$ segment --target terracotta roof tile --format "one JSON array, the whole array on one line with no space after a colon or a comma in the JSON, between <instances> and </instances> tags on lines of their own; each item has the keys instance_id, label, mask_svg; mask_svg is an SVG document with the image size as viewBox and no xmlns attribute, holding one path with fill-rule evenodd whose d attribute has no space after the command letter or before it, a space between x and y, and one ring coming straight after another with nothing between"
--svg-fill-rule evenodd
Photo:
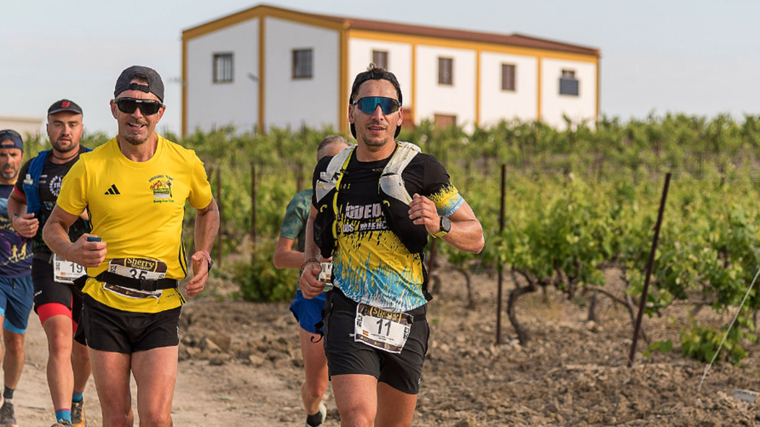
<instances>
[{"instance_id":1,"label":"terracotta roof tile","mask_svg":"<svg viewBox=\"0 0 760 427\"><path fill-rule=\"evenodd\" d=\"M331 15L310 14L322 18L342 22L350 29L385 32L410 35L462 40L548 50L574 53L599 57L600 53L598 49L549 40L518 34L507 35L441 28L361 19L340 17Z\"/></svg>"}]
</instances>

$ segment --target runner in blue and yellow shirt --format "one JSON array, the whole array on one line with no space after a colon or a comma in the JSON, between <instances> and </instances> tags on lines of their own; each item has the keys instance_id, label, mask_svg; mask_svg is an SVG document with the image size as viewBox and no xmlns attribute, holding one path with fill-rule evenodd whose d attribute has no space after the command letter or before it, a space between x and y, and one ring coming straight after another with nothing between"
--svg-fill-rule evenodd
<instances>
[{"instance_id":1,"label":"runner in blue and yellow shirt","mask_svg":"<svg viewBox=\"0 0 760 427\"><path fill-rule=\"evenodd\" d=\"M421 153L419 147L395 140L403 120L401 89L395 76L386 70L373 67L356 76L349 100L349 122L358 144L345 149L332 158L325 158L316 166L313 179L314 189L300 284L304 297L313 298L322 293L325 283L316 279L321 269L318 257L333 257L332 281L335 287L326 296L324 327L324 344L329 373L342 424L356 426L409 426L412 422L429 334L426 318L428 294L423 252L430 235L441 239L458 249L478 253L484 246L482 227L469 206L451 183L443 166L432 156Z\"/></svg>"}]
</instances>

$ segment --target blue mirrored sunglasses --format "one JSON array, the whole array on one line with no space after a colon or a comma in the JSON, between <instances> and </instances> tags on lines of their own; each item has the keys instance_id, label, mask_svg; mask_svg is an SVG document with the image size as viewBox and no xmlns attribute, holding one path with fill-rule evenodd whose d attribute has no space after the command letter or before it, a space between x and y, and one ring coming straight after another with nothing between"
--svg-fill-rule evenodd
<instances>
[{"instance_id":1,"label":"blue mirrored sunglasses","mask_svg":"<svg viewBox=\"0 0 760 427\"><path fill-rule=\"evenodd\" d=\"M359 110L367 114L373 114L373 113L379 104L384 114L387 115L398 111L400 107L400 103L396 99L385 97L363 97L354 102L354 104Z\"/></svg>"}]
</instances>

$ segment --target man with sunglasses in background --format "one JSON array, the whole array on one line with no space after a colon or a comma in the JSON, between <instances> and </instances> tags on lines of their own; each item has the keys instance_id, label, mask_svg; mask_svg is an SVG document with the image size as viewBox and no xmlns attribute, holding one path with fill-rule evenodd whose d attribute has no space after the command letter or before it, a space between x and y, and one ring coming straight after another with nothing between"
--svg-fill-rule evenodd
<instances>
[{"instance_id":1,"label":"man with sunglasses in background","mask_svg":"<svg viewBox=\"0 0 760 427\"><path fill-rule=\"evenodd\" d=\"M27 238L16 233L11 226L12 215L7 208L7 202L19 174L19 169L23 160L24 148L22 137L14 130L0 130L0 320L3 324L2 334L5 350L5 355L0 349L0 356L3 360L4 383L3 404L0 408L0 427L17 426L13 402L13 394L19 381L24 363L24 336L33 299L33 287L31 274L32 252Z\"/></svg>"},{"instance_id":2,"label":"man with sunglasses in background","mask_svg":"<svg viewBox=\"0 0 760 427\"><path fill-rule=\"evenodd\" d=\"M132 426L134 417L131 405L130 374L134 375L137 385L137 404L141 425L172 426L171 410L178 365L179 319L181 307L185 300L178 287L189 271L182 241L182 227L186 200L196 210L195 239L196 252L191 256L194 276L186 286L187 295L194 296L202 291L213 263L210 255L219 225L219 215L203 165L195 153L163 138L154 131L165 111L163 82L156 70L141 66L132 66L123 71L116 82L111 111L118 124L118 135L92 152L81 157L64 179L58 203L43 230L44 241L58 254L87 268L87 275L76 282L83 286L84 300L80 327L75 339L86 339L105 427ZM72 243L66 232L85 209L90 214L94 230Z\"/></svg>"},{"instance_id":3,"label":"man with sunglasses in background","mask_svg":"<svg viewBox=\"0 0 760 427\"><path fill-rule=\"evenodd\" d=\"M396 76L385 70L371 65L368 71L358 74L352 87L348 112L351 131L359 143L317 163L313 177L314 189L300 284L303 295L311 299L323 292L325 283L317 280L321 267L317 257L333 257L332 282L335 288L327 293L324 318L325 348L329 372L342 425L359 426L411 426L430 329L425 318L429 298L423 253L429 235L440 238L458 249L477 253L485 246L481 225L469 206L451 183L445 169L433 156L422 154L416 145L396 141L403 119L402 95Z\"/></svg>"},{"instance_id":4,"label":"man with sunglasses in background","mask_svg":"<svg viewBox=\"0 0 760 427\"><path fill-rule=\"evenodd\" d=\"M9 212L13 213L13 226L18 233L31 239L33 252L32 275L34 286L34 309L39 318L47 337L48 349L47 377L57 422L69 422L75 427L85 427L83 393L90 375L90 363L86 347L73 340L82 306L82 293L73 286L71 274L84 274L84 269L54 255L42 239L42 229L56 204L63 178L82 154L91 150L79 144L83 131L83 112L79 105L69 99L61 99L48 108L46 129L52 148L41 152L23 166L8 204ZM69 238L74 241L91 230L86 215L77 219L69 230Z\"/></svg>"}]
</instances>

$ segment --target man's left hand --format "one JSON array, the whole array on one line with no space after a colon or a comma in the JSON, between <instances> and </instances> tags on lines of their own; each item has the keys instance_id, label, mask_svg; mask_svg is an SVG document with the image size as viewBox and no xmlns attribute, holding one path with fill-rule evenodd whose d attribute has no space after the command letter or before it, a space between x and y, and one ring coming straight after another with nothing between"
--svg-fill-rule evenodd
<instances>
[{"instance_id":1,"label":"man's left hand","mask_svg":"<svg viewBox=\"0 0 760 427\"><path fill-rule=\"evenodd\" d=\"M440 232L440 216L438 215L435 203L426 197L415 193L412 201L410 204L409 217L414 221L412 222L417 225L424 224L429 234L434 234Z\"/></svg>"},{"instance_id":2,"label":"man's left hand","mask_svg":"<svg viewBox=\"0 0 760 427\"><path fill-rule=\"evenodd\" d=\"M208 278L208 261L203 251L199 251L192 255L194 277L188 283L185 288L188 296L193 297L199 294L204 289L206 281Z\"/></svg>"}]
</instances>

